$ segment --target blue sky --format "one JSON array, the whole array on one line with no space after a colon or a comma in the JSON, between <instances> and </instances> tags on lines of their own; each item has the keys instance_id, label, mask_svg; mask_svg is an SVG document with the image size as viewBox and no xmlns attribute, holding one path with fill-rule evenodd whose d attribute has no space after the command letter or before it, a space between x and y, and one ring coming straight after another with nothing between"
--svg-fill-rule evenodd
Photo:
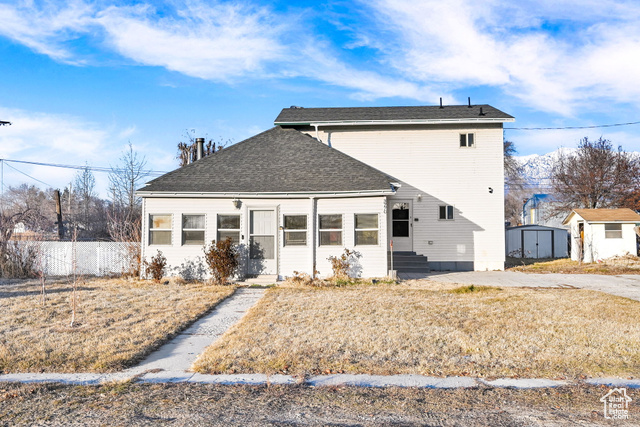
<instances>
[{"instance_id":1,"label":"blue sky","mask_svg":"<svg viewBox=\"0 0 640 427\"><path fill-rule=\"evenodd\" d=\"M0 120L10 120L14 125L0 128L0 158L70 164L115 165L130 140L135 150L145 156L151 170L170 170L176 167L175 146L189 129L196 135L237 142L270 127L281 108L296 105L310 107L416 105L436 105L441 96L446 104L473 103L488 103L516 117L511 127L568 127L640 121L640 4L636 1L585 0L579 1L356 0L350 1L185 1L147 2L70 0L66 1L0 1ZM581 137L605 137L628 150L640 151L640 125L586 130L506 131L521 155L550 152L560 146L574 147ZM73 178L73 170L11 164L18 169L53 186L63 188ZM5 166L5 184L37 183ZM97 173L98 188L104 194L106 175Z\"/></svg>"}]
</instances>

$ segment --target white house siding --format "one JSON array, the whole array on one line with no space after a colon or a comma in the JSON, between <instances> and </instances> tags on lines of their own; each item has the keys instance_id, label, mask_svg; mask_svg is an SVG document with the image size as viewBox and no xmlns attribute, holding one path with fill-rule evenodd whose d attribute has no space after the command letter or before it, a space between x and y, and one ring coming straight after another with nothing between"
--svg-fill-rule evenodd
<instances>
[{"instance_id":1,"label":"white house siding","mask_svg":"<svg viewBox=\"0 0 640 427\"><path fill-rule=\"evenodd\" d=\"M620 256L628 254L637 255L635 223L622 223L622 238L605 238L605 223L591 223L583 220L575 214L570 222L572 241L571 260L580 260L581 255L580 250L580 246L579 223L584 222L584 262L593 262L616 256Z\"/></svg>"},{"instance_id":2,"label":"white house siding","mask_svg":"<svg viewBox=\"0 0 640 427\"><path fill-rule=\"evenodd\" d=\"M249 234L248 211L253 208L273 208L277 213L277 273L281 278L293 275L294 271L312 274L315 254L315 265L321 276L331 276L331 268L327 257L341 255L345 248L356 249L363 255L360 261L361 277L378 277L386 275L387 270L386 249L386 197L371 197L320 199L303 198L297 199L240 199L241 205L240 210L235 208L231 199L211 198L145 198L143 204L143 237L142 258L148 260L160 250L167 259L170 274L179 274L181 267L191 261L203 261L203 249L201 245L182 245L181 215L186 214L205 214L205 240L207 244L216 239L218 214L240 214L241 228L241 245L247 245ZM317 214L343 214L343 246L319 247L317 231L313 231L317 223ZM379 213L380 231L378 246L355 246L354 241L354 213ZM307 246L284 246L283 229L283 215L307 215ZM149 245L149 216L153 214L172 214L172 245Z\"/></svg>"},{"instance_id":3,"label":"white house siding","mask_svg":"<svg viewBox=\"0 0 640 427\"><path fill-rule=\"evenodd\" d=\"M453 125L432 125L393 127L336 127L328 129L320 127L318 135L323 142L396 178L403 185L393 198L413 200L413 224L413 250L428 257L432 267L484 270L500 270L504 268L505 253L504 214L503 136L501 124L483 124L471 125L457 124ZM438 205L454 205L454 220L438 220ZM459 137L460 133L475 133L475 148L460 148ZM315 136L315 130L308 130L309 135ZM423 196L418 202L418 194ZM493 193L488 192L491 186Z\"/></svg>"}]
</instances>

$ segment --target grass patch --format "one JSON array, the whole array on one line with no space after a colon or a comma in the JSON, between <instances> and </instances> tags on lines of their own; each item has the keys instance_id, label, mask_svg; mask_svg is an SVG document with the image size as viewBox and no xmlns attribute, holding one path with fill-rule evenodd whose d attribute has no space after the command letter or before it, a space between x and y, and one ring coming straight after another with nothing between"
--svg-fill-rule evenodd
<instances>
[{"instance_id":1,"label":"grass patch","mask_svg":"<svg viewBox=\"0 0 640 427\"><path fill-rule=\"evenodd\" d=\"M486 286L466 285L468 286L463 286L452 289L450 292L456 294L461 294L478 292L499 291L502 289L495 287Z\"/></svg>"},{"instance_id":2,"label":"grass patch","mask_svg":"<svg viewBox=\"0 0 640 427\"><path fill-rule=\"evenodd\" d=\"M632 255L625 255L627 256L614 257L603 260L599 262L589 263L574 261L567 258L559 259L547 259L507 258L506 265L507 269L511 271L517 271L527 273L552 273L575 274L592 274L609 275L632 274L640 274L640 258Z\"/></svg>"},{"instance_id":3,"label":"grass patch","mask_svg":"<svg viewBox=\"0 0 640 427\"><path fill-rule=\"evenodd\" d=\"M277 288L269 290L264 297L243 319L203 353L193 366L194 371L205 373L287 373L300 375L326 373L412 374L444 376L580 378L610 376L628 377L640 373L640 302L593 291L574 289L473 288L438 284L421 280L413 285L376 286L337 288Z\"/></svg>"},{"instance_id":4,"label":"grass patch","mask_svg":"<svg viewBox=\"0 0 640 427\"><path fill-rule=\"evenodd\" d=\"M159 284L148 281L132 281L116 279L91 279L79 286L77 296L76 326L70 328L71 312L71 284L64 282L48 284L46 305L41 306L39 283L30 281L0 286L0 372L8 373L25 372L107 372L116 371L132 365L197 319L233 292L234 288L191 283L185 284Z\"/></svg>"}]
</instances>

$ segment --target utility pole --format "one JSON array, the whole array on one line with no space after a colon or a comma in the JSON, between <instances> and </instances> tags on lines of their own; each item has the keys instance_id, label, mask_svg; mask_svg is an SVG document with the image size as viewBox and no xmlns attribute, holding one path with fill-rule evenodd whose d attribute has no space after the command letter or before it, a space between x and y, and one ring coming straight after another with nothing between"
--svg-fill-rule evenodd
<instances>
[{"instance_id":1,"label":"utility pole","mask_svg":"<svg viewBox=\"0 0 640 427\"><path fill-rule=\"evenodd\" d=\"M59 240L63 240L64 236L64 228L63 224L61 204L60 195L60 191L56 189L54 192L54 195L56 204L56 208L57 220Z\"/></svg>"}]
</instances>

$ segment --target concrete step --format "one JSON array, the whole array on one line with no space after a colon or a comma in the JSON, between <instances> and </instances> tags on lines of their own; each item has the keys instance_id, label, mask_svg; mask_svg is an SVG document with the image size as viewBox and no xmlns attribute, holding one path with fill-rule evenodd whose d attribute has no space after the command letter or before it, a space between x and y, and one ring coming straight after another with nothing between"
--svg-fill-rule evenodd
<instances>
[{"instance_id":1,"label":"concrete step","mask_svg":"<svg viewBox=\"0 0 640 427\"><path fill-rule=\"evenodd\" d=\"M394 264L394 269L399 273L427 273L431 272L430 268L428 266L416 267L412 267L406 266L396 267Z\"/></svg>"},{"instance_id":2,"label":"concrete step","mask_svg":"<svg viewBox=\"0 0 640 427\"><path fill-rule=\"evenodd\" d=\"M414 252L408 252L402 251L402 252L393 252L393 269L400 273L426 273L430 272L428 258L422 255L418 255ZM391 254L389 254L389 261L391 257Z\"/></svg>"}]
</instances>

